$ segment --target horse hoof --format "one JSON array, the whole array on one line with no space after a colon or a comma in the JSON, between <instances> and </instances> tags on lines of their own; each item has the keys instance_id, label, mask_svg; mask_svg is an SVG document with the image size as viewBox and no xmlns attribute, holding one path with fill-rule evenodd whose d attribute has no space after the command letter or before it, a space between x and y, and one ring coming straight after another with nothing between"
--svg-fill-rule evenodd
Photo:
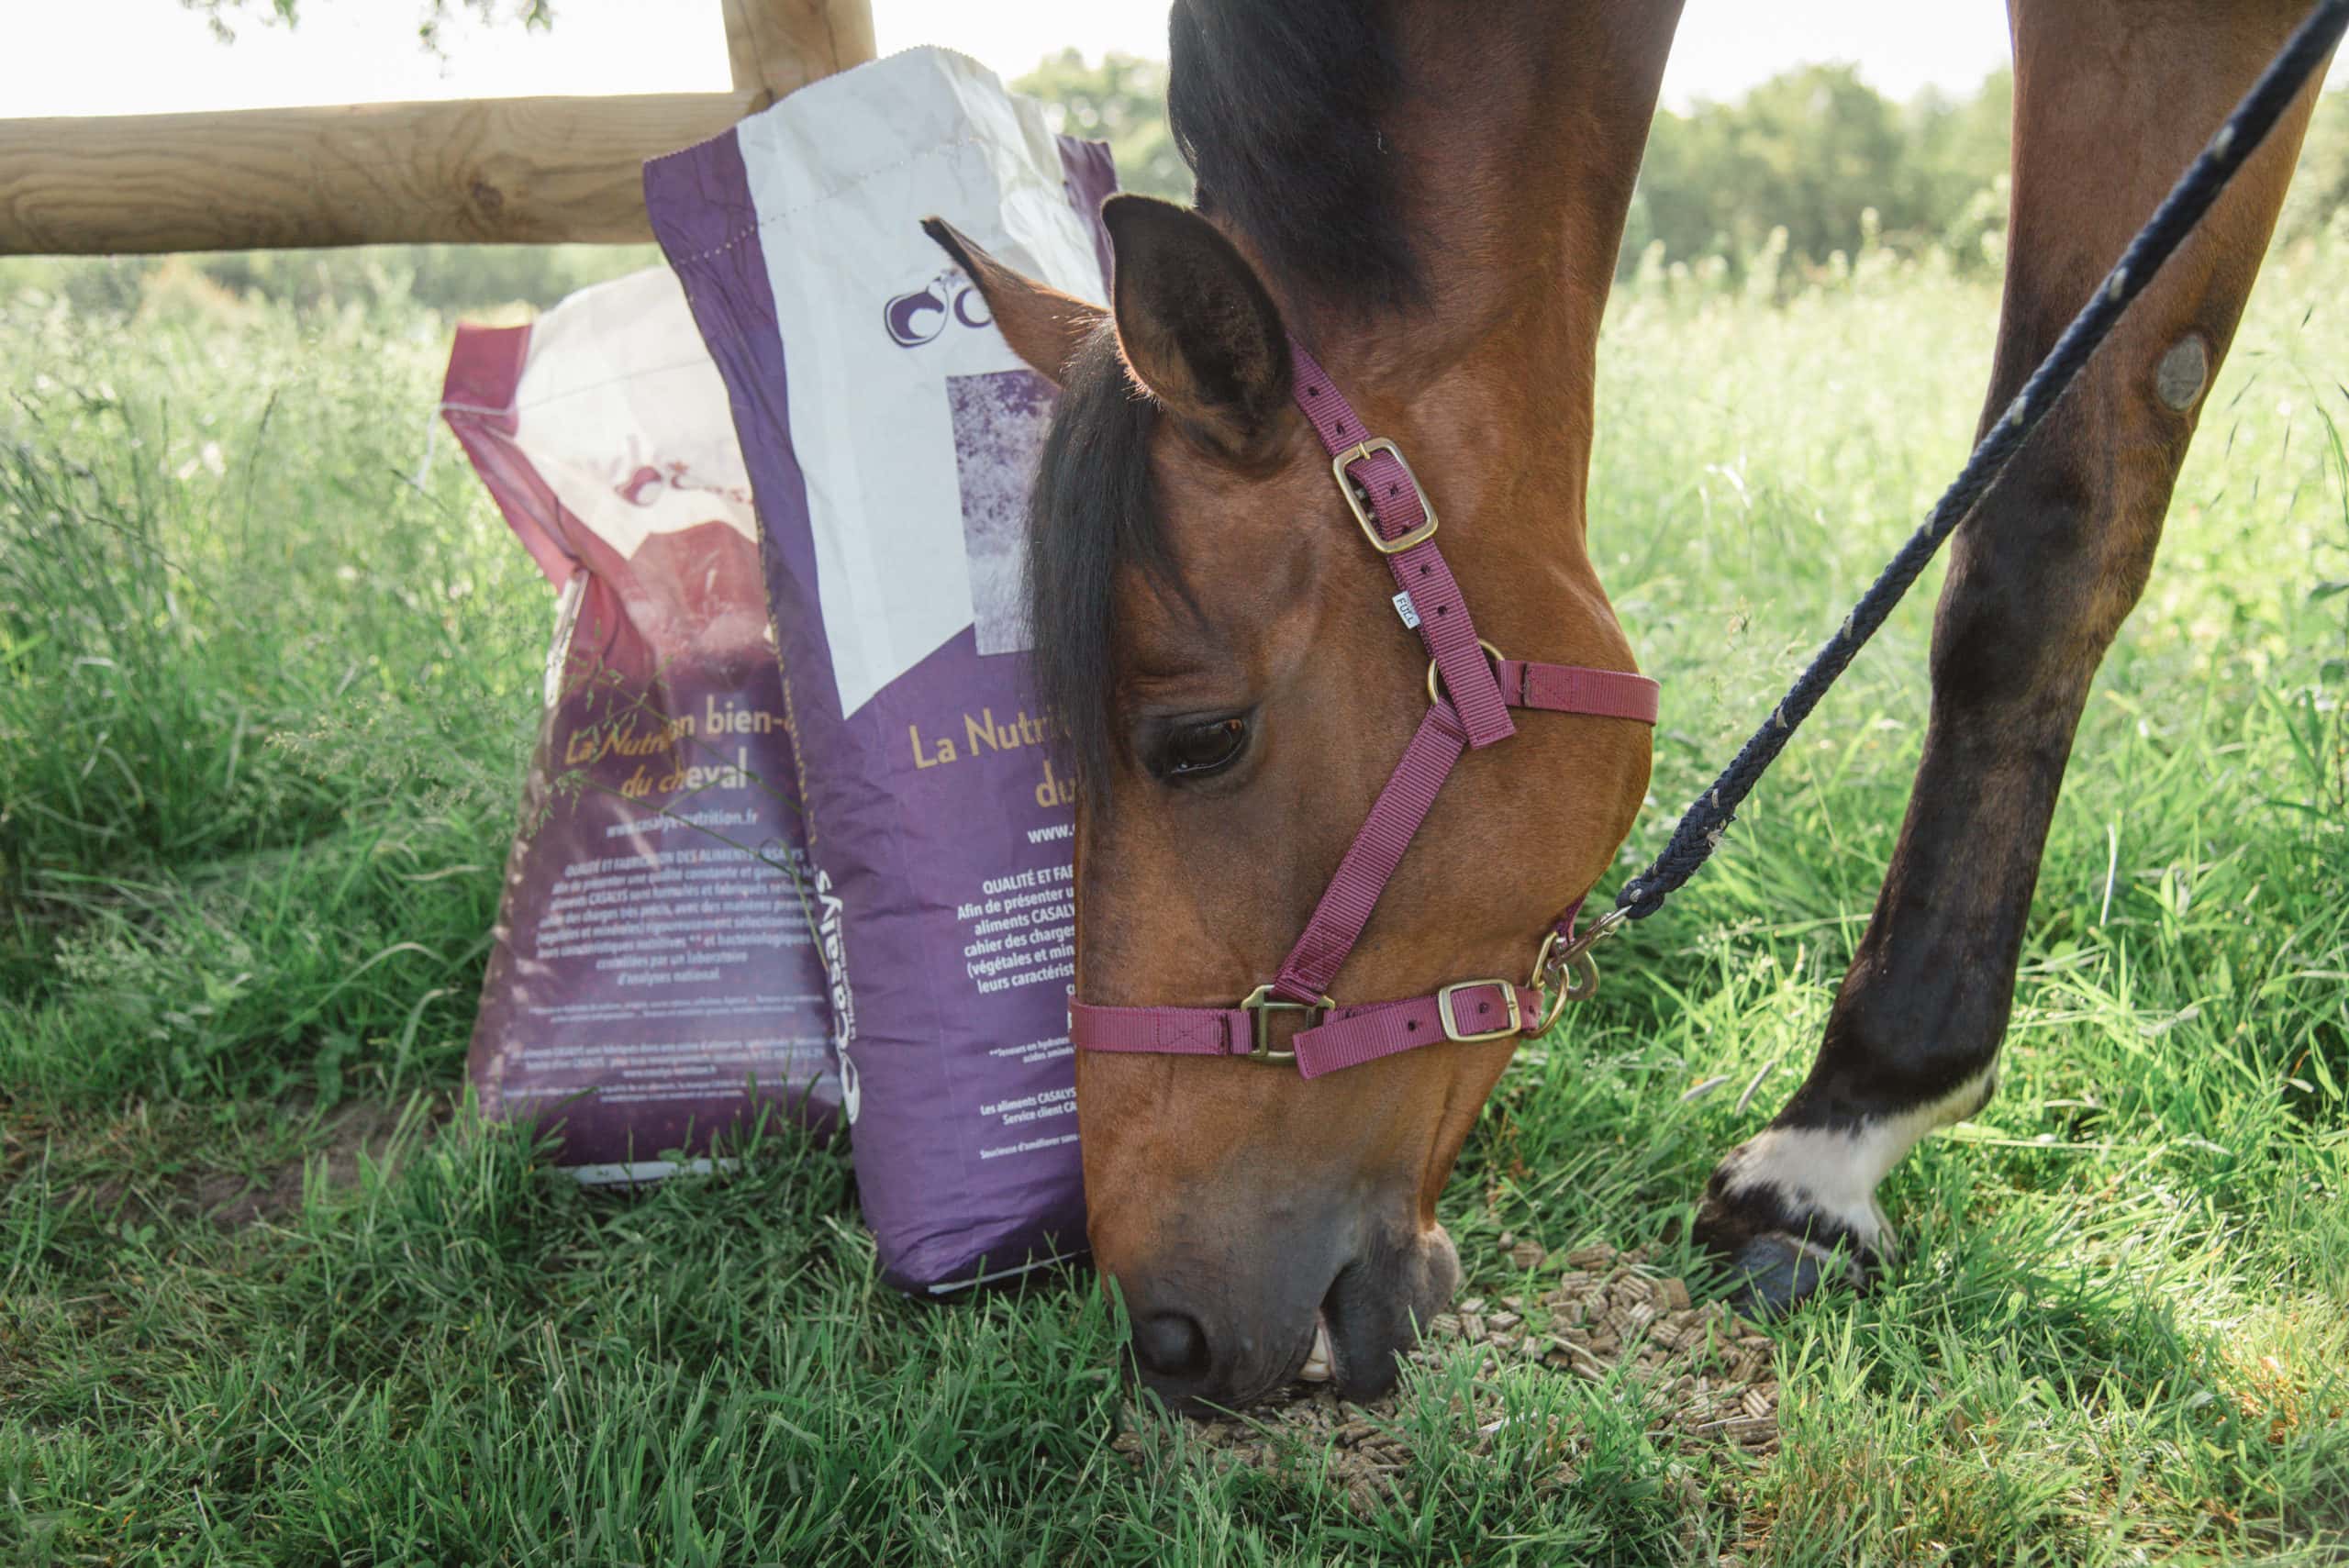
<instances>
[{"instance_id":1,"label":"horse hoof","mask_svg":"<svg viewBox=\"0 0 2349 1568\"><path fill-rule=\"evenodd\" d=\"M1831 1283L1865 1290L1885 1260L1856 1228L1795 1198L1776 1184L1731 1184L1736 1155L1711 1182L1696 1220L1693 1238L1725 1266L1731 1280L1731 1305L1745 1315L1766 1319L1792 1311ZM1888 1240L1889 1230L1870 1206L1874 1232Z\"/></svg>"},{"instance_id":2,"label":"horse hoof","mask_svg":"<svg viewBox=\"0 0 2349 1568\"><path fill-rule=\"evenodd\" d=\"M1839 1281L1859 1289L1866 1284L1866 1271L1844 1250L1823 1246L1808 1239L1774 1231L1753 1237L1726 1259L1734 1282L1729 1300L1734 1308L1747 1317L1767 1320L1793 1311L1830 1283Z\"/></svg>"}]
</instances>

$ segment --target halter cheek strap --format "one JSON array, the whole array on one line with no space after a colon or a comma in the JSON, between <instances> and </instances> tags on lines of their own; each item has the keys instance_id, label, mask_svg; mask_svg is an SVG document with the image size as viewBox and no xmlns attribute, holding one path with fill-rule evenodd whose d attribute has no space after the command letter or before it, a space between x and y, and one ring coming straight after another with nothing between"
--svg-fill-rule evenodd
<instances>
[{"instance_id":1,"label":"halter cheek strap","mask_svg":"<svg viewBox=\"0 0 2349 1568\"><path fill-rule=\"evenodd\" d=\"M1341 1007L1326 995L1446 779L1464 753L1514 735L1511 706L1655 723L1660 689L1640 674L1506 659L1479 640L1457 584L1434 542L1438 517L1393 441L1372 438L1310 353L1293 342L1295 396L1332 457L1332 473L1367 541L1387 558L1399 587L1396 606L1418 629L1430 653L1430 707L1275 979L1233 1007L1070 1006L1071 1040L1080 1050L1236 1056L1294 1062L1306 1079L1440 1040L1475 1041L1539 1031L1554 1017L1540 962L1526 986L1496 978L1461 982L1427 996ZM1319 1021L1295 1033L1286 1052L1269 1049L1267 1014L1286 1010L1319 1015ZM1579 900L1558 918L1543 955L1571 940Z\"/></svg>"},{"instance_id":2,"label":"halter cheek strap","mask_svg":"<svg viewBox=\"0 0 2349 1568\"><path fill-rule=\"evenodd\" d=\"M1395 442L1372 437L1310 352L1292 339L1293 395L1330 454L1337 484L1369 543L1386 557L1400 591L1397 610L1408 605L1422 640L1455 705L1470 747L1479 749L1514 735L1514 727L1486 662L1459 586L1434 542L1439 518Z\"/></svg>"}]
</instances>

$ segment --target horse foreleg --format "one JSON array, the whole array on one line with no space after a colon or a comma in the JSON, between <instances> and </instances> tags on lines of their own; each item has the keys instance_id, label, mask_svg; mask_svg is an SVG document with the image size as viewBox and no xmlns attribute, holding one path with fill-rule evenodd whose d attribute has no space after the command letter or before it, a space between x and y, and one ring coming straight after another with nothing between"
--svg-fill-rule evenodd
<instances>
[{"instance_id":1,"label":"horse foreleg","mask_svg":"<svg viewBox=\"0 0 2349 1568\"><path fill-rule=\"evenodd\" d=\"M1893 1251L1894 1237L1874 1195L1879 1181L1926 1132L1975 1113L1992 1093L2028 911L2062 777L2093 673L2147 579L2175 479L2266 248L2314 99L2314 84L2135 306L2061 407L1955 536L1932 640L1931 718L1908 814L1870 922L1837 996L1812 1073L1768 1128L1726 1156L1708 1185L1698 1233L1743 1273L1749 1298L1765 1307L1790 1305L1840 1270L1861 1281ZM2298 0L2010 0L2016 66L2011 218L2000 328L1983 420L1996 419L2161 197L2308 8Z\"/></svg>"}]
</instances>

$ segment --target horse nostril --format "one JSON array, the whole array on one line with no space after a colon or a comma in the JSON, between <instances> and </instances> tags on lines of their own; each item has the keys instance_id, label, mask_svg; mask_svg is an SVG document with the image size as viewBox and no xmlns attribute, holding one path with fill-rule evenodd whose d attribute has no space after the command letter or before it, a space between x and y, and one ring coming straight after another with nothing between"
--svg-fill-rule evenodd
<instances>
[{"instance_id":1,"label":"horse nostril","mask_svg":"<svg viewBox=\"0 0 2349 1568\"><path fill-rule=\"evenodd\" d=\"M1183 1313L1166 1312L1152 1316L1134 1326L1133 1352L1140 1366L1150 1374L1170 1381L1195 1381L1207 1371L1208 1347L1205 1334L1197 1320Z\"/></svg>"}]
</instances>

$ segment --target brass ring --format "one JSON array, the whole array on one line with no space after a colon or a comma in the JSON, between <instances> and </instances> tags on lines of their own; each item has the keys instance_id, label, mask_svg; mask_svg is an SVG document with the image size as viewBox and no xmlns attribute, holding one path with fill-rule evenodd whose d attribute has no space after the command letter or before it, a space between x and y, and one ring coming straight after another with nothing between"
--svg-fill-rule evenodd
<instances>
[{"instance_id":1,"label":"brass ring","mask_svg":"<svg viewBox=\"0 0 2349 1568\"><path fill-rule=\"evenodd\" d=\"M1538 1026L1529 1032L1537 1035L1546 1032L1562 1017L1567 1002L1586 1000L1596 995L1600 976L1590 950L1615 931L1628 917L1619 907L1601 916L1587 933L1567 941L1555 929L1544 935L1527 987L1543 994L1546 999Z\"/></svg>"},{"instance_id":2,"label":"brass ring","mask_svg":"<svg viewBox=\"0 0 2349 1568\"><path fill-rule=\"evenodd\" d=\"M1538 951L1528 983L1528 987L1542 998L1537 1008L1537 1021L1528 1032L1530 1036L1538 1037L1548 1032L1562 1017L1570 995L1566 986L1553 984L1563 977L1552 971L1553 957L1561 941L1560 934L1554 929L1546 934Z\"/></svg>"},{"instance_id":3,"label":"brass ring","mask_svg":"<svg viewBox=\"0 0 2349 1568\"><path fill-rule=\"evenodd\" d=\"M1440 671L1436 661L1431 658L1429 662L1426 684L1430 702L1432 706L1442 700L1439 692ZM1497 666L1505 657L1499 649L1479 637L1478 645Z\"/></svg>"},{"instance_id":4,"label":"brass ring","mask_svg":"<svg viewBox=\"0 0 2349 1568\"><path fill-rule=\"evenodd\" d=\"M1545 986L1536 986L1536 992L1542 999L1538 1008L1536 1020L1527 1031L1528 1038L1538 1038L1550 1030L1563 1016L1569 997L1562 988L1554 992Z\"/></svg>"}]
</instances>

